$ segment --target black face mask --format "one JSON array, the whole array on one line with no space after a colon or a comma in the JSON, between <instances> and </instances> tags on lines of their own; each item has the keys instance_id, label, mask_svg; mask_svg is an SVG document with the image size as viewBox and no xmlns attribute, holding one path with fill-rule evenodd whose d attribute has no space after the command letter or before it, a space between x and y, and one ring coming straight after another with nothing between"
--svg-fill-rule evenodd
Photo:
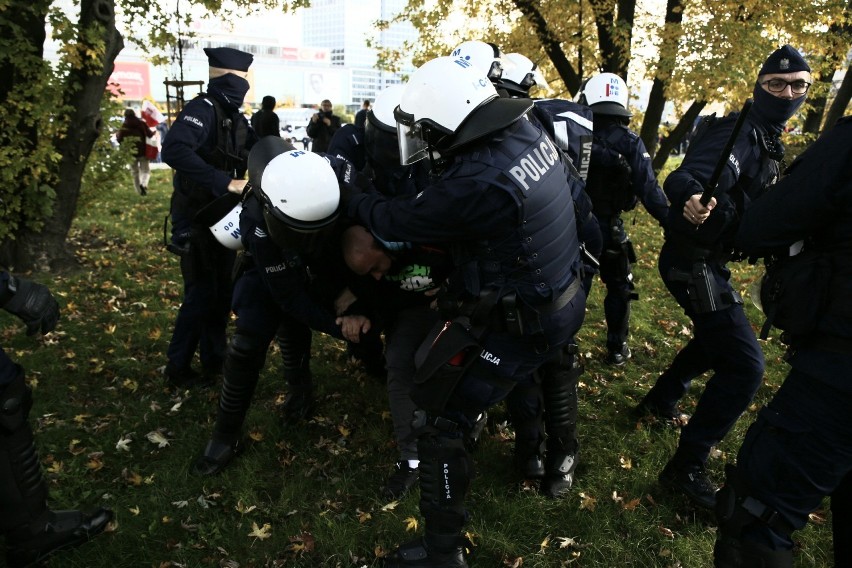
<instances>
[{"instance_id":1,"label":"black face mask","mask_svg":"<svg viewBox=\"0 0 852 568\"><path fill-rule=\"evenodd\" d=\"M783 130L786 123L797 111L805 101L806 95L791 100L780 98L767 91L759 84L756 84L753 93L754 102L751 112L756 122L774 134L780 134Z\"/></svg>"},{"instance_id":2,"label":"black face mask","mask_svg":"<svg viewBox=\"0 0 852 568\"><path fill-rule=\"evenodd\" d=\"M210 80L208 92L215 97L227 108L233 111L239 110L242 106L245 96L250 88L250 84L247 80L232 73L227 73L224 75Z\"/></svg>"}]
</instances>

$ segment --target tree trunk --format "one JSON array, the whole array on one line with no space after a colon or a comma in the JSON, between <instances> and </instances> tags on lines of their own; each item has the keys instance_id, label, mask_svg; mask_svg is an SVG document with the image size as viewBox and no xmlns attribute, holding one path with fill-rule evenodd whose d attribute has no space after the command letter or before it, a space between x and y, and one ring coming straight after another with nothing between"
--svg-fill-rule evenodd
<instances>
[{"instance_id":1,"label":"tree trunk","mask_svg":"<svg viewBox=\"0 0 852 568\"><path fill-rule=\"evenodd\" d=\"M580 77L563 50L561 42L548 26L538 7L538 2L534 0L514 0L515 5L532 25L537 37L566 87L570 95L574 95L579 90L581 81Z\"/></svg>"},{"instance_id":2,"label":"tree trunk","mask_svg":"<svg viewBox=\"0 0 852 568\"><path fill-rule=\"evenodd\" d=\"M678 123L668 136L661 141L659 151L652 161L652 167L656 174L661 170L668 158L672 148L692 132L694 122L706 105L706 101L694 101L683 115Z\"/></svg>"},{"instance_id":3,"label":"tree trunk","mask_svg":"<svg viewBox=\"0 0 852 568\"><path fill-rule=\"evenodd\" d=\"M843 80L839 88L834 100L829 108L825 118L822 134L831 129L839 119L843 116L852 96L852 64L847 69Z\"/></svg>"},{"instance_id":4,"label":"tree trunk","mask_svg":"<svg viewBox=\"0 0 852 568\"><path fill-rule=\"evenodd\" d=\"M665 87L675 67L678 44L682 33L683 0L667 0L666 12L664 21L666 30L673 29L675 33L666 33L660 48L660 53L656 68L653 84L640 133L640 137L645 145L650 155L654 157L657 149L659 128L666 102Z\"/></svg>"},{"instance_id":5,"label":"tree trunk","mask_svg":"<svg viewBox=\"0 0 852 568\"><path fill-rule=\"evenodd\" d=\"M53 142L57 152L62 157L58 166L53 211L39 232L24 228L13 243L12 260L17 270L61 270L76 266L76 260L66 241L76 210L83 173L89 156L103 126L100 108L108 79L112 72L115 59L123 47L123 40L115 26L115 0L83 0L81 4L79 49L102 53L101 57L72 70L66 79L66 103L73 105L69 115L54 117L69 124L68 135ZM95 43L103 41L103 48Z\"/></svg>"}]
</instances>

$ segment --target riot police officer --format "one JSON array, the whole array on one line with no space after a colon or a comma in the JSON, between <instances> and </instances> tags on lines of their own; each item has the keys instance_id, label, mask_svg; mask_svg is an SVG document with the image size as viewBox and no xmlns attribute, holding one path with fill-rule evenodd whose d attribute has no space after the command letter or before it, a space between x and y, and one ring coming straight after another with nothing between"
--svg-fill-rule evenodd
<instances>
[{"instance_id":1,"label":"riot police officer","mask_svg":"<svg viewBox=\"0 0 852 568\"><path fill-rule=\"evenodd\" d=\"M651 159L641 139L627 127L632 114L628 110L628 87L621 78L611 73L602 73L589 79L585 84L578 101L588 105L594 114L594 133L586 187L586 191L593 202L593 211L600 225L603 239L603 251L600 257L600 277L608 289L604 300L604 312L607 325L607 362L616 366L624 365L631 355L627 340L629 328L630 302L638 298L633 281L632 266L636 259L632 244L625 230L621 213L633 209L639 201L663 227L668 214L667 200L657 181L651 165Z\"/></svg>"},{"instance_id":2,"label":"riot police officer","mask_svg":"<svg viewBox=\"0 0 852 568\"><path fill-rule=\"evenodd\" d=\"M465 60L442 56L423 65L409 79L396 114L402 163L429 159L433 182L414 197L389 199L375 192L351 197L348 212L383 240L443 244L449 247L456 269L438 295L446 320L423 345L423 357L412 398L419 406L416 423L421 490L420 509L426 524L425 536L403 545L386 562L386 566L466 567L461 531L466 519L465 496L471 477L471 465L463 438L483 411L503 398L517 382L531 380L532 373L543 363L558 356L582 324L586 296L580 284L581 263L568 166L549 138L523 117L533 104L527 99L501 98L486 76L475 71Z\"/></svg>"},{"instance_id":3,"label":"riot police officer","mask_svg":"<svg viewBox=\"0 0 852 568\"><path fill-rule=\"evenodd\" d=\"M515 432L514 462L516 471L525 479L539 481L539 493L551 497L566 496L572 486L579 461L580 442L577 434L578 402L577 385L584 370L580 359L578 346L573 339L559 357L546 362L534 374L533 381L523 381L508 394L506 403ZM586 180L592 143L592 112L588 107L567 99L533 99L534 105L527 116L533 123L546 132L571 163L569 185L572 192L579 235L582 242L584 265L583 286L587 294L597 267L602 245L601 229L592 211L592 203L582 184L576 179ZM532 88L547 89L547 84L538 66L527 57L517 52L500 56L501 73L491 79L501 96L528 98ZM484 49L476 53L488 54Z\"/></svg>"},{"instance_id":4,"label":"riot police officer","mask_svg":"<svg viewBox=\"0 0 852 568\"><path fill-rule=\"evenodd\" d=\"M0 349L0 478L0 530L5 536L7 565L12 568L33 565L41 562L56 551L84 543L102 532L113 518L112 511L102 508L88 514L76 510L54 511L47 508L48 488L42 476L38 455L34 445L33 433L27 421L32 404L32 391L25 381L23 368L12 361L4 350ZM48 333L55 328L59 315L58 304L47 287L0 270L0 307L23 320L27 326L27 335Z\"/></svg>"},{"instance_id":5,"label":"riot police officer","mask_svg":"<svg viewBox=\"0 0 852 568\"><path fill-rule=\"evenodd\" d=\"M195 222L195 216L202 208L229 192L240 194L245 185L246 156L257 138L241 111L244 97L250 88L246 76L254 56L233 48L204 48L208 58L210 78L207 92L188 102L173 124L162 148L163 160L175 170L173 181L174 189L171 202L172 237L168 249L179 254L184 287L184 295L167 353L166 381L173 386L186 387L210 383L222 374L231 292L231 271L236 253L218 245L208 230ZM199 353L202 369L201 374L191 366L196 349Z\"/></svg>"},{"instance_id":6,"label":"riot police officer","mask_svg":"<svg viewBox=\"0 0 852 568\"><path fill-rule=\"evenodd\" d=\"M338 316L333 309L335 297L346 287L344 266L340 252L339 208L340 185L357 176L350 164L304 151L299 151L279 137L265 137L252 149L248 163L251 188L244 197L239 222L239 237L246 250L242 255L234 287L233 310L237 317L235 330L228 345L216 421L211 439L191 470L198 475L212 475L224 469L242 450L241 430L270 344L276 333L291 345L284 358L285 371L300 371L309 380L311 329L355 342L370 329L370 319L353 313Z\"/></svg>"},{"instance_id":7,"label":"riot police officer","mask_svg":"<svg viewBox=\"0 0 852 568\"><path fill-rule=\"evenodd\" d=\"M832 511L839 514L835 522L844 526L846 534L835 533L836 566L849 566L848 482L852 466L852 383L849 379L852 366L852 220L852 185L848 174L852 151L852 118L844 118L793 163L782 180L752 204L744 215L734 244L749 254L766 257L789 255L792 245L805 243L801 255L818 254L831 269L801 279L801 290L789 289L779 300L776 313L798 313L798 305L820 297L826 299L805 314L807 321L787 322L782 340L790 344L786 361L791 367L784 383L748 430L735 465L727 467L725 484L718 494L717 515L719 526L714 553L717 568L742 568L746 567L787 568L793 565L792 531L804 527L811 512L820 506L824 497L832 494ZM761 78L771 90L792 95L806 91L810 80L800 72L790 71ZM767 302L763 304L767 315L773 312ZM835 500L845 501L841 511ZM761 290L761 298L767 299L767 290Z\"/></svg>"},{"instance_id":8,"label":"riot police officer","mask_svg":"<svg viewBox=\"0 0 852 568\"><path fill-rule=\"evenodd\" d=\"M708 371L714 371L698 401L693 417L682 429L677 450L659 476L663 485L685 494L697 505L709 508L714 506L716 488L705 471L705 464L712 446L723 438L750 403L762 379L764 367L763 354L742 307L742 300L729 282L730 272L725 263L732 257L733 241L740 219L752 200L777 180L784 149L779 139L787 121L804 102L807 89L799 86L810 82L810 69L799 53L788 45L771 53L761 68L753 91L754 101L729 155L721 155L735 127L735 117L718 119L693 141L681 166L667 177L664 188L671 204L664 242L659 259L659 270L666 286L693 323L693 336L639 404L638 411L669 420L677 420L681 414L676 404L687 392L693 379ZM724 164L714 197L704 206L701 202L703 190L712 183L711 176L718 162ZM778 81L795 81L780 90Z\"/></svg>"}]
</instances>

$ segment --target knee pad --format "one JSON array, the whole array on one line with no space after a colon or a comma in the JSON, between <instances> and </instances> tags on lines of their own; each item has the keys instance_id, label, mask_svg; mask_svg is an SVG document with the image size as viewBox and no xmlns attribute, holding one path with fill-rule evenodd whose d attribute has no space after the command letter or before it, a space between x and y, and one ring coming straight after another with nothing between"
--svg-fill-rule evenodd
<instances>
[{"instance_id":1,"label":"knee pad","mask_svg":"<svg viewBox=\"0 0 852 568\"><path fill-rule=\"evenodd\" d=\"M261 369L265 363L266 353L269 345L255 335L247 333L238 329L232 337L228 345L226 356L226 368L230 362L231 365L246 365L250 368Z\"/></svg>"},{"instance_id":2,"label":"knee pad","mask_svg":"<svg viewBox=\"0 0 852 568\"><path fill-rule=\"evenodd\" d=\"M25 383L23 369L18 365L15 378L0 391L0 432L13 433L25 425L32 405L32 389Z\"/></svg>"},{"instance_id":3,"label":"knee pad","mask_svg":"<svg viewBox=\"0 0 852 568\"><path fill-rule=\"evenodd\" d=\"M726 468L726 483L716 494L716 514L718 525L718 533L715 554L718 566L780 568L792 566L792 553L788 550L772 550L755 542L742 539L746 529L760 522L777 533L789 536L794 529L778 512L753 497L747 483L740 475L736 467L729 464Z\"/></svg>"}]
</instances>

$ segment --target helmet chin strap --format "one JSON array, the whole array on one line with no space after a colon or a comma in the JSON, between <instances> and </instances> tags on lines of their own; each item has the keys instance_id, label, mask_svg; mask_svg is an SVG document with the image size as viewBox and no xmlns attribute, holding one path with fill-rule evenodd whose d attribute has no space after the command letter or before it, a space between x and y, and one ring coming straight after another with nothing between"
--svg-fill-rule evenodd
<instances>
[{"instance_id":1,"label":"helmet chin strap","mask_svg":"<svg viewBox=\"0 0 852 568\"><path fill-rule=\"evenodd\" d=\"M435 178L440 176L446 168L449 163L449 160L443 157L438 150L436 150L430 143L427 153L430 164L429 171L429 176Z\"/></svg>"}]
</instances>

